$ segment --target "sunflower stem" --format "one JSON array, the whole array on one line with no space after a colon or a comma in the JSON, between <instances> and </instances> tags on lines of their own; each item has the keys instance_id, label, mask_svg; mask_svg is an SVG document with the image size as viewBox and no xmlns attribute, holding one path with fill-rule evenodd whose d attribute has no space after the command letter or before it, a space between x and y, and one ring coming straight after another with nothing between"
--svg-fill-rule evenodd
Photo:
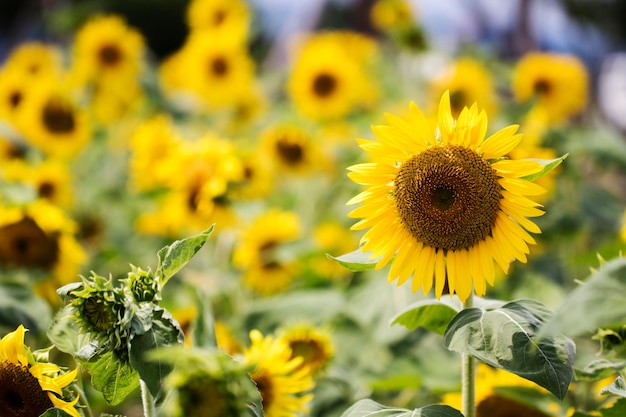
<instances>
[{"instance_id":1,"label":"sunflower stem","mask_svg":"<svg viewBox=\"0 0 626 417\"><path fill-rule=\"evenodd\" d=\"M154 398L151 394L145 382L140 379L141 395L144 413L144 417L155 417L157 416Z\"/></svg>"},{"instance_id":2,"label":"sunflower stem","mask_svg":"<svg viewBox=\"0 0 626 417\"><path fill-rule=\"evenodd\" d=\"M475 404L475 382L476 360L470 355L466 353L462 353L462 412L465 417L475 417L476 413ZM465 309L473 307L473 291L464 303L463 308Z\"/></svg>"}]
</instances>

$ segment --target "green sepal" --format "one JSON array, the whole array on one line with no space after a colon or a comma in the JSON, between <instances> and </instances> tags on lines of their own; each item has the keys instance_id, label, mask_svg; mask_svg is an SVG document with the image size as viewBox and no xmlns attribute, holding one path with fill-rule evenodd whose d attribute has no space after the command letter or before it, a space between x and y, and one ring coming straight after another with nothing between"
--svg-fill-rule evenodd
<instances>
[{"instance_id":1,"label":"green sepal","mask_svg":"<svg viewBox=\"0 0 626 417\"><path fill-rule=\"evenodd\" d=\"M610 394L615 395L626 398L626 383L622 376L618 376L610 385L601 389L600 394Z\"/></svg>"},{"instance_id":2,"label":"green sepal","mask_svg":"<svg viewBox=\"0 0 626 417\"><path fill-rule=\"evenodd\" d=\"M569 154L565 154L559 158L544 160L546 159L538 159L530 158L530 160L537 162L543 166L543 169L539 172L522 177L520 178L529 181L535 181L548 174L563 162L567 158Z\"/></svg>"},{"instance_id":3,"label":"green sepal","mask_svg":"<svg viewBox=\"0 0 626 417\"><path fill-rule=\"evenodd\" d=\"M449 406L438 404L429 405L412 410L388 407L369 399L364 399L357 402L344 412L340 417L365 417L369 416L384 417L464 417L459 411Z\"/></svg>"},{"instance_id":4,"label":"green sepal","mask_svg":"<svg viewBox=\"0 0 626 417\"><path fill-rule=\"evenodd\" d=\"M450 350L471 355L492 366L506 370L531 381L545 388L560 400L564 399L573 376L573 365L575 354L575 345L570 339L561 335L538 338L537 331L552 313L546 306L535 300L523 299L507 303L498 308L472 308L464 309L453 318L444 334L444 345Z\"/></svg>"},{"instance_id":5,"label":"green sepal","mask_svg":"<svg viewBox=\"0 0 626 417\"><path fill-rule=\"evenodd\" d=\"M176 273L191 260L192 257L200 250L214 230L214 224L204 231L196 235L180 240L175 241L170 245L164 247L157 252L158 260L158 264L155 272L155 276L160 282L161 287Z\"/></svg>"},{"instance_id":6,"label":"green sepal","mask_svg":"<svg viewBox=\"0 0 626 417\"><path fill-rule=\"evenodd\" d=\"M626 323L626 303L624 303L624 295L626 291L626 258L618 258L607 262L567 296L565 300L552 317L546 321L539 335L547 335L560 332L571 337L587 334L592 334L601 328L620 327Z\"/></svg>"},{"instance_id":7,"label":"green sepal","mask_svg":"<svg viewBox=\"0 0 626 417\"><path fill-rule=\"evenodd\" d=\"M626 360L618 360L610 361L605 358L599 358L593 360L583 368L575 368L575 380L597 381L608 377L625 368L626 366Z\"/></svg>"},{"instance_id":8,"label":"green sepal","mask_svg":"<svg viewBox=\"0 0 626 417\"><path fill-rule=\"evenodd\" d=\"M414 303L409 306L403 311L391 319L391 325L400 324L406 327L409 331L413 331L421 327L426 329L443 335L445 330L452 319L462 308L462 303L457 299L450 299L449 301L432 299L425 299Z\"/></svg>"},{"instance_id":9,"label":"green sepal","mask_svg":"<svg viewBox=\"0 0 626 417\"><path fill-rule=\"evenodd\" d=\"M326 256L330 259L335 261L347 269L356 272L366 271L375 269L376 265L380 258L370 259L371 252L364 252L360 249L355 250L355 251L335 257L327 253Z\"/></svg>"}]
</instances>

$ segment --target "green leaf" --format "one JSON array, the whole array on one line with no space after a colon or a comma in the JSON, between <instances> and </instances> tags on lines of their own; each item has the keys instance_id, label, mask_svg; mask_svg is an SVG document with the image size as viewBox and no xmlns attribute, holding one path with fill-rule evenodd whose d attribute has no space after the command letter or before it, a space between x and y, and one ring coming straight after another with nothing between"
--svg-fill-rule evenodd
<instances>
[{"instance_id":1,"label":"green leaf","mask_svg":"<svg viewBox=\"0 0 626 417\"><path fill-rule=\"evenodd\" d=\"M613 382L612 384L608 386L603 388L600 392L602 394L610 394L615 395L626 398L626 383L622 376L618 376Z\"/></svg>"},{"instance_id":2,"label":"green leaf","mask_svg":"<svg viewBox=\"0 0 626 417\"><path fill-rule=\"evenodd\" d=\"M425 299L412 304L404 311L392 318L391 325L400 324L406 327L410 332L420 327L441 334L443 334L450 321L462 308L462 304L456 298L449 301L431 299Z\"/></svg>"},{"instance_id":3,"label":"green leaf","mask_svg":"<svg viewBox=\"0 0 626 417\"><path fill-rule=\"evenodd\" d=\"M370 259L371 252L364 252L359 249L354 251L334 258L331 254L325 254L328 258L337 262L341 265L350 270L357 272L371 270L375 269L376 264L380 258Z\"/></svg>"},{"instance_id":4,"label":"green leaf","mask_svg":"<svg viewBox=\"0 0 626 417\"><path fill-rule=\"evenodd\" d=\"M150 361L146 355L150 350L183 343L183 334L178 324L173 318L168 311L153 305L151 327L144 333L138 334L133 337L130 342L130 365L138 372L140 377L145 383L155 399L159 399L162 393L161 391L163 378L171 372L172 366L160 361Z\"/></svg>"},{"instance_id":5,"label":"green leaf","mask_svg":"<svg viewBox=\"0 0 626 417\"><path fill-rule=\"evenodd\" d=\"M200 250L214 230L214 225L197 235L173 242L172 244L164 247L158 251L158 264L155 276L159 279L162 286L176 273L191 260L192 257Z\"/></svg>"},{"instance_id":6,"label":"green leaf","mask_svg":"<svg viewBox=\"0 0 626 417\"><path fill-rule=\"evenodd\" d=\"M217 345L212 307L208 297L203 291L195 289L194 294L196 300L197 312L192 331L194 345L200 347L216 347Z\"/></svg>"},{"instance_id":7,"label":"green leaf","mask_svg":"<svg viewBox=\"0 0 626 417\"><path fill-rule=\"evenodd\" d=\"M543 166L542 170L536 173L526 176L521 178L528 181L534 181L544 176L549 173L564 161L563 160L570 154L566 154L558 158L548 160L538 159L534 159L532 158L530 159L539 163Z\"/></svg>"},{"instance_id":8,"label":"green leaf","mask_svg":"<svg viewBox=\"0 0 626 417\"><path fill-rule=\"evenodd\" d=\"M599 328L609 328L626 324L626 303L624 303L624 295L626 291L626 258L619 258L607 262L596 272L591 275L584 283L572 291L550 319L546 322L538 335L542 336L559 332L572 337L580 335L593 333Z\"/></svg>"},{"instance_id":9,"label":"green leaf","mask_svg":"<svg viewBox=\"0 0 626 417\"><path fill-rule=\"evenodd\" d=\"M575 369L576 380L596 381L610 376L626 367L626 361L622 360L610 361L605 358L599 358L594 360L581 369Z\"/></svg>"},{"instance_id":10,"label":"green leaf","mask_svg":"<svg viewBox=\"0 0 626 417\"><path fill-rule=\"evenodd\" d=\"M47 410L42 414L39 415L39 417L72 417L68 413L58 408L54 407Z\"/></svg>"},{"instance_id":11,"label":"green leaf","mask_svg":"<svg viewBox=\"0 0 626 417\"><path fill-rule=\"evenodd\" d=\"M108 404L113 405L121 404L133 391L139 387L139 373L134 370L129 364L123 363L110 351L96 356L90 361L83 363L92 376L91 381L94 388L102 393Z\"/></svg>"},{"instance_id":12,"label":"green leaf","mask_svg":"<svg viewBox=\"0 0 626 417\"><path fill-rule=\"evenodd\" d=\"M626 415L626 399L621 398L616 402L609 408L600 410L602 417L622 417Z\"/></svg>"},{"instance_id":13,"label":"green leaf","mask_svg":"<svg viewBox=\"0 0 626 417\"><path fill-rule=\"evenodd\" d=\"M63 352L74 355L87 341L88 336L80 333L80 327L76 325L72 310L69 306L65 306L58 311L53 318L53 320L47 331L47 335L50 341L54 344L56 348Z\"/></svg>"},{"instance_id":14,"label":"green leaf","mask_svg":"<svg viewBox=\"0 0 626 417\"><path fill-rule=\"evenodd\" d=\"M364 417L368 416L383 417L464 417L459 411L449 406L437 404L427 406L412 410L397 408L386 407L370 399L364 399L357 402L342 414L341 417Z\"/></svg>"},{"instance_id":15,"label":"green leaf","mask_svg":"<svg viewBox=\"0 0 626 417\"><path fill-rule=\"evenodd\" d=\"M514 301L492 309L470 308L462 310L450 323L444 334L444 346L453 351L469 354L490 365L504 369L544 387L558 399L563 400L573 376L573 365L575 353L575 345L571 340L563 336L537 338L536 332L551 312L546 306L534 300L526 299Z\"/></svg>"}]
</instances>

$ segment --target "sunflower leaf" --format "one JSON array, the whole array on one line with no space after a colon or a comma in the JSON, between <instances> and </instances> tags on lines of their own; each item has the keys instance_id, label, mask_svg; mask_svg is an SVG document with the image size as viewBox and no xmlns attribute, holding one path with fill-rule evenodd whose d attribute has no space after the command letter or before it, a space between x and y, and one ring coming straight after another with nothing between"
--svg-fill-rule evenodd
<instances>
[{"instance_id":1,"label":"sunflower leaf","mask_svg":"<svg viewBox=\"0 0 626 417\"><path fill-rule=\"evenodd\" d=\"M543 166L543 169L538 172L521 178L528 181L535 181L549 173L553 170L559 165L567 158L569 154L566 154L558 158L546 160L542 159L536 159L530 158L539 163Z\"/></svg>"},{"instance_id":2,"label":"sunflower leaf","mask_svg":"<svg viewBox=\"0 0 626 417\"><path fill-rule=\"evenodd\" d=\"M450 321L462 308L461 302L455 303L452 300L449 302L432 299L425 299L412 304L403 311L392 318L391 325L400 324L406 327L410 332L420 327L441 334L443 334Z\"/></svg>"},{"instance_id":3,"label":"sunflower leaf","mask_svg":"<svg viewBox=\"0 0 626 417\"><path fill-rule=\"evenodd\" d=\"M561 332L571 337L594 333L597 329L604 328L620 327L626 324L626 304L622 295L626 292L626 257L621 257L607 262L568 295L563 303L544 325L540 331L540 336Z\"/></svg>"},{"instance_id":4,"label":"sunflower leaf","mask_svg":"<svg viewBox=\"0 0 626 417\"><path fill-rule=\"evenodd\" d=\"M573 365L575 353L575 345L571 340L561 335L550 337L537 338L537 331L552 313L546 306L535 300L524 299L511 302L495 308L470 308L462 310L450 323L444 334L444 345L450 350L471 355L492 366L506 370L531 381L545 388L560 400L564 399L573 376Z\"/></svg>"},{"instance_id":5,"label":"sunflower leaf","mask_svg":"<svg viewBox=\"0 0 626 417\"><path fill-rule=\"evenodd\" d=\"M71 417L71 415L64 411L58 408L54 407L47 410L42 414L39 415L39 417Z\"/></svg>"},{"instance_id":6,"label":"sunflower leaf","mask_svg":"<svg viewBox=\"0 0 626 417\"><path fill-rule=\"evenodd\" d=\"M369 399L364 399L357 402L342 414L341 417L365 417L369 416L384 417L462 417L462 415L458 410L446 405L437 404L429 405L412 410L397 408L387 407Z\"/></svg>"},{"instance_id":7,"label":"sunflower leaf","mask_svg":"<svg viewBox=\"0 0 626 417\"><path fill-rule=\"evenodd\" d=\"M111 405L116 405L122 402L134 391L139 387L139 373L134 370L130 365L119 360L111 350L107 352L96 356L90 361L83 363L91 375L91 381L94 388L102 393L107 403Z\"/></svg>"},{"instance_id":8,"label":"sunflower leaf","mask_svg":"<svg viewBox=\"0 0 626 417\"><path fill-rule=\"evenodd\" d=\"M158 251L158 265L154 276L158 278L162 286L176 273L191 260L192 257L200 250L214 230L214 225L199 234L180 240L178 240Z\"/></svg>"},{"instance_id":9,"label":"sunflower leaf","mask_svg":"<svg viewBox=\"0 0 626 417\"><path fill-rule=\"evenodd\" d=\"M355 251L342 255L335 257L327 253L326 255L328 258L337 262L341 265L350 270L356 272L371 270L375 269L378 258L374 259L370 259L371 252L364 252L360 249L355 250Z\"/></svg>"},{"instance_id":10,"label":"sunflower leaf","mask_svg":"<svg viewBox=\"0 0 626 417\"><path fill-rule=\"evenodd\" d=\"M575 370L576 380L581 380L594 381L608 377L625 368L626 366L626 361L622 360L609 361L607 358L597 358L592 361L583 368L576 368Z\"/></svg>"}]
</instances>

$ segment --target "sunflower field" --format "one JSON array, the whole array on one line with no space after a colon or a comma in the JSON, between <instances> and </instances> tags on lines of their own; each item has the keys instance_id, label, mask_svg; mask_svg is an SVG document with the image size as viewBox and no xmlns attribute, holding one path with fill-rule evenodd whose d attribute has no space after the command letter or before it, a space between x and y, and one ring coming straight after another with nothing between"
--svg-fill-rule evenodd
<instances>
[{"instance_id":1,"label":"sunflower field","mask_svg":"<svg viewBox=\"0 0 626 417\"><path fill-rule=\"evenodd\" d=\"M339 9L308 18L331 23L303 25L278 39L268 40L258 2L242 0L176 0L184 36L166 52L157 48L173 38L175 25L150 34L126 15L96 2L50 2L38 37L11 43L0 61L0 417L585 417L626 416L626 131L624 99L607 100L626 86L618 74L609 85L580 55L526 43L507 55L473 41L446 50L421 23L420 10L410 0L371 0L354 9L366 26L337 25ZM163 3L134 2L148 20Z\"/></svg>"}]
</instances>

